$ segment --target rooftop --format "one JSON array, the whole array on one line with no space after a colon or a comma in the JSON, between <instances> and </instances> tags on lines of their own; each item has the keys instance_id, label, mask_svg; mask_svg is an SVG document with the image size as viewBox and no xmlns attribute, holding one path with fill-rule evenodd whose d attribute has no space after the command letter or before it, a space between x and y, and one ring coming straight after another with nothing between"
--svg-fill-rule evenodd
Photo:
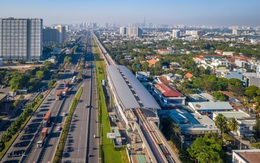
<instances>
[{"instance_id":1,"label":"rooftop","mask_svg":"<svg viewBox=\"0 0 260 163\"><path fill-rule=\"evenodd\" d=\"M238 119L243 119L250 118L250 115L246 114L245 112L239 111L227 111L223 112L218 112L212 113L218 115L218 114L222 114L224 116L228 119L235 117L233 118Z\"/></svg>"},{"instance_id":2,"label":"rooftop","mask_svg":"<svg viewBox=\"0 0 260 163\"><path fill-rule=\"evenodd\" d=\"M137 79L132 73L132 72L128 70L125 66L120 66L119 64L116 68L116 66L107 66L107 71L112 83L111 83L114 89L115 89L115 93L119 99L119 100L125 109L144 108L162 109L160 107L153 97L147 90Z\"/></svg>"},{"instance_id":3,"label":"rooftop","mask_svg":"<svg viewBox=\"0 0 260 163\"><path fill-rule=\"evenodd\" d=\"M233 150L233 152L237 154L246 161L252 163L257 163L259 162L260 154L260 149L250 149L246 150Z\"/></svg>"},{"instance_id":4,"label":"rooftop","mask_svg":"<svg viewBox=\"0 0 260 163\"><path fill-rule=\"evenodd\" d=\"M233 110L232 106L228 103L230 102L189 102L189 105L196 110Z\"/></svg>"},{"instance_id":5,"label":"rooftop","mask_svg":"<svg viewBox=\"0 0 260 163\"><path fill-rule=\"evenodd\" d=\"M164 95L162 96L169 97L183 97L183 95L175 89L168 84L162 83L160 84L154 84L154 86Z\"/></svg>"},{"instance_id":6,"label":"rooftop","mask_svg":"<svg viewBox=\"0 0 260 163\"><path fill-rule=\"evenodd\" d=\"M191 73L187 73L185 76L185 77L190 78L194 77L193 76Z\"/></svg>"}]
</instances>

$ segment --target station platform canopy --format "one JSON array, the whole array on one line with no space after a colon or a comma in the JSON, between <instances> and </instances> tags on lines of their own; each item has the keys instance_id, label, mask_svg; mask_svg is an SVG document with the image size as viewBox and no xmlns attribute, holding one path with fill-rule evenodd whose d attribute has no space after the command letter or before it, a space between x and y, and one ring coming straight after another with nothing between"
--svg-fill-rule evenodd
<instances>
[{"instance_id":1,"label":"station platform canopy","mask_svg":"<svg viewBox=\"0 0 260 163\"><path fill-rule=\"evenodd\" d=\"M117 97L125 109L132 109L136 108L153 109L151 110L157 109L161 109L157 102L156 102L154 98L147 90L138 80L132 73L129 69L122 65L114 66L109 65L108 67L107 65L107 72L109 77L111 81L111 84L114 90Z\"/></svg>"}]
</instances>

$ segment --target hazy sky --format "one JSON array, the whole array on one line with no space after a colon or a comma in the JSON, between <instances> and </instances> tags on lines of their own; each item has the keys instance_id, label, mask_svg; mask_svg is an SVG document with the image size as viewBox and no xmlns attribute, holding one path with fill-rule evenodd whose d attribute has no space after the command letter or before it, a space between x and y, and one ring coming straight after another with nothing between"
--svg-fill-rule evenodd
<instances>
[{"instance_id":1,"label":"hazy sky","mask_svg":"<svg viewBox=\"0 0 260 163\"><path fill-rule=\"evenodd\" d=\"M43 18L44 25L47 25L60 23L69 24L85 22L97 22L98 24L111 23L115 23L125 25L135 22L143 22L145 17L147 23L151 22L155 24L177 24L200 25L237 25L260 26L260 0L0 0L0 18L13 17L21 18L25 17L34 18Z\"/></svg>"}]
</instances>

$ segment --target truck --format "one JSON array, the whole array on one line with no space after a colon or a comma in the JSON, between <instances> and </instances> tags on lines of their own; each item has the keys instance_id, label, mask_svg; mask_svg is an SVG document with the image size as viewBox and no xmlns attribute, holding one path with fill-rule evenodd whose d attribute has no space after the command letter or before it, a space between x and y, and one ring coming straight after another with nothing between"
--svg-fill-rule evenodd
<instances>
[{"instance_id":1,"label":"truck","mask_svg":"<svg viewBox=\"0 0 260 163\"><path fill-rule=\"evenodd\" d=\"M48 128L46 127L44 127L41 132L41 134L39 140L37 142L37 146L38 148L42 148L43 145L45 141L45 139L48 133Z\"/></svg>"},{"instance_id":2,"label":"truck","mask_svg":"<svg viewBox=\"0 0 260 163\"><path fill-rule=\"evenodd\" d=\"M69 87L69 81L66 81L65 83L65 87Z\"/></svg>"},{"instance_id":3,"label":"truck","mask_svg":"<svg viewBox=\"0 0 260 163\"><path fill-rule=\"evenodd\" d=\"M44 117L43 122L43 126L46 127L47 127L47 126L50 121L51 115L51 111L48 111Z\"/></svg>"},{"instance_id":4,"label":"truck","mask_svg":"<svg viewBox=\"0 0 260 163\"><path fill-rule=\"evenodd\" d=\"M69 88L68 87L64 88L64 89L62 93L62 95L63 97L67 95L68 93Z\"/></svg>"},{"instance_id":5,"label":"truck","mask_svg":"<svg viewBox=\"0 0 260 163\"><path fill-rule=\"evenodd\" d=\"M57 92L57 96L56 100L60 100L62 95L62 91L61 90Z\"/></svg>"}]
</instances>

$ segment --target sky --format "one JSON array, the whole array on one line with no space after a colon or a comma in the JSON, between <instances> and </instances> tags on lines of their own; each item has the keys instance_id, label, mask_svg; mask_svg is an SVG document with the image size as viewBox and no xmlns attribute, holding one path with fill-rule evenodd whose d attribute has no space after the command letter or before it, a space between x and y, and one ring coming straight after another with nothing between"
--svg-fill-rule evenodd
<instances>
[{"instance_id":1,"label":"sky","mask_svg":"<svg viewBox=\"0 0 260 163\"><path fill-rule=\"evenodd\" d=\"M0 18L14 17L17 18L43 18L44 25L59 24L72 24L86 22L95 22L99 24L110 23L115 23L121 25L127 25L136 22L144 22L144 18L146 19L146 23L175 25L179 24L192 25L232 26L260 26L260 0L0 0Z\"/></svg>"}]
</instances>

